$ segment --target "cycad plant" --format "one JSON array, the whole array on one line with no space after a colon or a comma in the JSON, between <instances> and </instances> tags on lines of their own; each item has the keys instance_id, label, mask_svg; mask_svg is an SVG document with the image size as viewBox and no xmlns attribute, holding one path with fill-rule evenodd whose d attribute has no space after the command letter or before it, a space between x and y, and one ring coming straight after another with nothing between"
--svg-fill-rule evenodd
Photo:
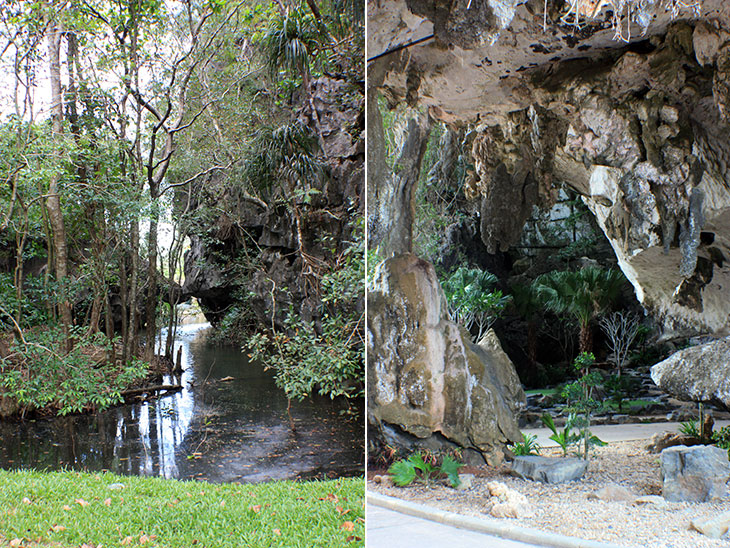
<instances>
[{"instance_id":1,"label":"cycad plant","mask_svg":"<svg viewBox=\"0 0 730 548\"><path fill-rule=\"evenodd\" d=\"M579 349L580 353L592 351L593 342L591 322L596 318L614 302L620 294L625 285L625 278L619 270L596 267L590 266L577 271L553 271L536 278L536 289L545 306L557 314L566 314L572 316L578 323L580 328L579 341Z\"/></svg>"}]
</instances>

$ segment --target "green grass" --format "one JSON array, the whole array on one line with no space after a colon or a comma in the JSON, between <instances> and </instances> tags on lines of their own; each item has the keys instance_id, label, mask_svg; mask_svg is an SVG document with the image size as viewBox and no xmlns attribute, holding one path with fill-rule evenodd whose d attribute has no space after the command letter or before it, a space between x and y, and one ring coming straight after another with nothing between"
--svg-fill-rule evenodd
<instances>
[{"instance_id":1,"label":"green grass","mask_svg":"<svg viewBox=\"0 0 730 548\"><path fill-rule=\"evenodd\" d=\"M164 547L323 547L362 547L364 534L364 480L359 478L317 482L275 482L256 484L215 484L113 475L109 473L87 474L72 472L0 471L0 546L50 546L61 548L88 546L109 548L129 546ZM123 482L124 489L110 490L108 485Z\"/></svg>"},{"instance_id":2,"label":"green grass","mask_svg":"<svg viewBox=\"0 0 730 548\"><path fill-rule=\"evenodd\" d=\"M543 389L533 389L525 391L525 395L534 395L538 394L545 395L554 395L560 393L561 389L555 388L545 388Z\"/></svg>"}]
</instances>

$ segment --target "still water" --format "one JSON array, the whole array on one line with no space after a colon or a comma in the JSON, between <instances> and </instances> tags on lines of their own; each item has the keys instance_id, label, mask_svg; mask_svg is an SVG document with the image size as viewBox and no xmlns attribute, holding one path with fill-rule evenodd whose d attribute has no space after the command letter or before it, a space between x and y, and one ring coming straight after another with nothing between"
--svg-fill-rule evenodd
<instances>
[{"instance_id":1,"label":"still water","mask_svg":"<svg viewBox=\"0 0 730 548\"><path fill-rule=\"evenodd\" d=\"M176 349L182 344L183 375L179 380L184 390L149 402L123 406L90 416L78 416L14 423L0 422L0 468L70 469L94 471L107 470L122 474L148 475L219 482L255 482L275 479L329 477L362 474L364 469L364 433L361 420L349 420L340 414L341 406L323 397L291 403L296 432L291 431L286 411L287 401L270 374L257 364L247 362L245 355L235 348L207 343L207 323L179 327ZM178 379L166 377L164 383L176 384Z\"/></svg>"}]
</instances>

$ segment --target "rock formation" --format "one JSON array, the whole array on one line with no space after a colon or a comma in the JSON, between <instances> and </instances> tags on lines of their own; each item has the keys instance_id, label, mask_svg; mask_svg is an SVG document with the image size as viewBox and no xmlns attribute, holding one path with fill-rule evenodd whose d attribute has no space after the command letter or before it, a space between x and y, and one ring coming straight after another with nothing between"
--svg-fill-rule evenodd
<instances>
[{"instance_id":1,"label":"rock formation","mask_svg":"<svg viewBox=\"0 0 730 548\"><path fill-rule=\"evenodd\" d=\"M566 14L568 3L546 2L534 0L487 0L477 7L466 0L455 0L435 5L421 0L369 2L369 49L371 74L377 74L376 88L389 102L425 106L432 118L455 125L468 123L475 129L471 143L476 177L469 182L465 193L481 203L481 237L489 250L506 249L518 241L533 206L550 207L562 182L580 192L612 246L621 268L633 285L639 302L662 322L667 332L723 332L729 329L730 239L730 136L727 113L730 96L730 4L716 0L705 0L699 13L689 10L666 11L659 3L644 3L632 13L632 22L618 21L607 7L576 28Z\"/></svg>"},{"instance_id":2,"label":"rock formation","mask_svg":"<svg viewBox=\"0 0 730 548\"><path fill-rule=\"evenodd\" d=\"M727 338L680 350L661 362L653 366L651 372L652 380L662 389L680 399L701 402L710 402L722 405L730 410L730 339Z\"/></svg>"},{"instance_id":3,"label":"rock formation","mask_svg":"<svg viewBox=\"0 0 730 548\"><path fill-rule=\"evenodd\" d=\"M525 396L512 364L502 351L493 333L488 334L479 345L471 344L469 334L447 319L445 298L438 282L433 265L409 253L393 256L379 265L368 298L368 421L389 444L399 446L439 448L457 445L476 452L489 463L496 464L502 460L504 444L521 440L516 418L525 401Z\"/></svg>"},{"instance_id":4,"label":"rock formation","mask_svg":"<svg viewBox=\"0 0 730 548\"><path fill-rule=\"evenodd\" d=\"M185 257L185 282L182 293L198 298L208 319L214 323L220 322L228 310L241 303L243 294L247 297L246 308L251 312L256 323L269 326L274 314L276 322L281 324L292 304L296 313L308 321L317 318L318 297L306 288L305 270L299 251L295 217L278 196L272 195L267 203L238 189L236 184L222 184L234 175L226 173L209 178L202 183L196 196L195 206L212 212L210 224L190 236L191 246ZM364 160L364 98L362 90L343 80L324 77L312 81L312 103L316 109L324 144L328 173L319 191L309 203L301 205L301 233L305 250L314 260L331 258L334 246L338 252L351 238L353 220L363 210ZM316 131L310 106L305 106L299 113L300 119ZM255 249L258 263L246 265L247 250Z\"/></svg>"}]
</instances>

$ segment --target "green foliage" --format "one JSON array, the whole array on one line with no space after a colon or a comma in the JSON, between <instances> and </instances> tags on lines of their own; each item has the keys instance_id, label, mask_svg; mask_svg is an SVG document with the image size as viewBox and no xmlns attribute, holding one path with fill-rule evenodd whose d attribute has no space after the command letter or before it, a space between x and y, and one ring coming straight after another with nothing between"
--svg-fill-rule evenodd
<instances>
[{"instance_id":1,"label":"green foliage","mask_svg":"<svg viewBox=\"0 0 730 548\"><path fill-rule=\"evenodd\" d=\"M511 445L510 446L511 451L517 456L539 455L541 447L537 441L537 436L525 433L522 433L523 438L523 442L517 442Z\"/></svg>"},{"instance_id":2,"label":"green foliage","mask_svg":"<svg viewBox=\"0 0 730 548\"><path fill-rule=\"evenodd\" d=\"M580 442L581 435L572 431L577 421L577 416L571 413L567 418L564 426L562 430L558 430L550 413L544 413L541 418L544 425L551 430L552 434L549 438L555 442L561 447L564 456L567 456L568 452L572 446Z\"/></svg>"},{"instance_id":3,"label":"green foliage","mask_svg":"<svg viewBox=\"0 0 730 548\"><path fill-rule=\"evenodd\" d=\"M602 384L603 378L599 372L590 370L590 366L595 363L595 356L588 352L582 352L575 360L573 364L574 369L582 374L578 380L566 385L562 392L567 402L566 408L576 417L573 423L580 428L580 437L584 445L583 458L587 460L589 447L596 445L606 445L603 441L590 433L591 415L602 408L603 404L594 398L594 389Z\"/></svg>"},{"instance_id":4,"label":"green foliage","mask_svg":"<svg viewBox=\"0 0 730 548\"><path fill-rule=\"evenodd\" d=\"M72 351L64 355L58 354L54 349L62 348L63 334L59 328L35 329L26 333L27 345L20 341L15 341L8 356L0 361L0 386L6 394L16 400L21 407L28 410L41 409L55 410L59 415L81 412L88 409L101 410L123 402L121 391L144 379L147 373L147 365L135 359L124 365L102 365L94 357L109 351L111 343L101 334L88 338L82 338L78 330L75 334L77 341Z\"/></svg>"},{"instance_id":5,"label":"green foliage","mask_svg":"<svg viewBox=\"0 0 730 548\"><path fill-rule=\"evenodd\" d=\"M421 453L413 453L408 458L397 461L390 466L388 472L392 477L395 484L402 487L409 485L415 481L429 485L435 480L440 477L445 476L452 487L457 488L460 482L458 471L463 465L448 455L444 455L439 466L429 460L431 459L426 460Z\"/></svg>"},{"instance_id":6,"label":"green foliage","mask_svg":"<svg viewBox=\"0 0 730 548\"><path fill-rule=\"evenodd\" d=\"M545 306L559 315L564 314L571 316L579 323L581 330L581 350L586 351L591 350L589 342L590 337L589 323L611 305L621 293L626 284L626 280L620 270L599 268L590 266L577 271L553 271L536 278L536 289Z\"/></svg>"},{"instance_id":7,"label":"green foliage","mask_svg":"<svg viewBox=\"0 0 730 548\"><path fill-rule=\"evenodd\" d=\"M274 78L279 68L297 75L309 73L311 65L317 58L318 53L327 39L326 28L316 24L315 17L304 7L297 7L282 15L277 13L272 19L263 40L267 64Z\"/></svg>"},{"instance_id":8,"label":"green foliage","mask_svg":"<svg viewBox=\"0 0 730 548\"><path fill-rule=\"evenodd\" d=\"M720 430L712 432L712 440L719 448L727 450L730 459L730 426L724 426Z\"/></svg>"},{"instance_id":9,"label":"green foliage","mask_svg":"<svg viewBox=\"0 0 730 548\"><path fill-rule=\"evenodd\" d=\"M510 300L509 296L503 295L501 291L493 289L497 282L497 277L486 271L475 268L460 267L442 284L448 302L449 312L452 320L458 322L471 332L472 328L476 326L476 342L481 338L501 314Z\"/></svg>"},{"instance_id":10,"label":"green foliage","mask_svg":"<svg viewBox=\"0 0 730 548\"><path fill-rule=\"evenodd\" d=\"M629 394L637 388L638 382L635 378L625 375L621 376L614 374L605 379L603 386L611 402L615 404L618 411L623 413L623 406L626 399L629 398Z\"/></svg>"},{"instance_id":11,"label":"green foliage","mask_svg":"<svg viewBox=\"0 0 730 548\"><path fill-rule=\"evenodd\" d=\"M320 181L325 171L325 164L315 155L318 147L316 139L310 130L299 121L295 121L276 127L262 126L257 132L244 165L244 177L253 186L262 190L269 190L279 184L285 183L284 190L291 194L296 187L300 192L310 190L312 183Z\"/></svg>"},{"instance_id":12,"label":"green foliage","mask_svg":"<svg viewBox=\"0 0 730 548\"><path fill-rule=\"evenodd\" d=\"M364 345L363 324L364 308L363 303L365 267L362 222L358 222L354 240L339 257L336 266L321 279L321 318L319 327L296 316L291 308L286 319L283 331L261 332L252 336L244 348L250 350L252 358L261 360L274 371L277 385L285 391L288 397L301 400L315 392L333 398L342 396L348 399L361 398L364 394Z\"/></svg>"},{"instance_id":13,"label":"green foliage","mask_svg":"<svg viewBox=\"0 0 730 548\"><path fill-rule=\"evenodd\" d=\"M699 422L695 420L683 422L679 425L679 431L684 434L691 437L700 438Z\"/></svg>"}]
</instances>

